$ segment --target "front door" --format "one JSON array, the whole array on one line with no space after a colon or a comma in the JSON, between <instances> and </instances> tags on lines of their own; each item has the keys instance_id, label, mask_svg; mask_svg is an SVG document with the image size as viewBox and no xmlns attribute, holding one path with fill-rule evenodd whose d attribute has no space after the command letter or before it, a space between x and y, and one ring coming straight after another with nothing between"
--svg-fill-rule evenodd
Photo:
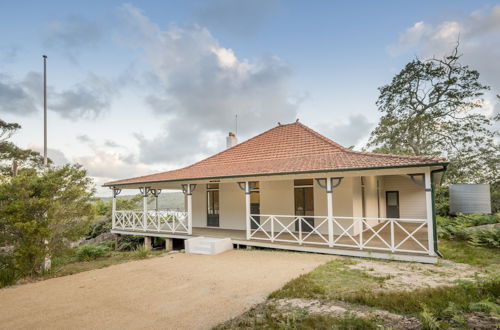
<instances>
[{"instance_id":1,"label":"front door","mask_svg":"<svg viewBox=\"0 0 500 330\"><path fill-rule=\"evenodd\" d=\"M294 193L295 211L295 215L304 217L300 222L298 221L295 222L295 231L299 231L301 225L302 232L310 232L314 226L314 218L309 218L306 216L314 216L314 206L313 183L313 179L303 179L301 180L295 180L294 185Z\"/></svg>"},{"instance_id":2,"label":"front door","mask_svg":"<svg viewBox=\"0 0 500 330\"><path fill-rule=\"evenodd\" d=\"M387 191L386 194L386 208L387 218L399 218L400 216L399 203L399 192L397 191Z\"/></svg>"},{"instance_id":3,"label":"front door","mask_svg":"<svg viewBox=\"0 0 500 330\"><path fill-rule=\"evenodd\" d=\"M207 187L207 226L214 227L219 227L219 184L208 184Z\"/></svg>"}]
</instances>

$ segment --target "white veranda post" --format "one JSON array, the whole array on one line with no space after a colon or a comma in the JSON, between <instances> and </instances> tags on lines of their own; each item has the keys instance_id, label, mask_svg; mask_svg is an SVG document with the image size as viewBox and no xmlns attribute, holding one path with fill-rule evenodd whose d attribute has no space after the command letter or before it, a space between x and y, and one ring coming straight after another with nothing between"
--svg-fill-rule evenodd
<instances>
[{"instance_id":1,"label":"white veranda post","mask_svg":"<svg viewBox=\"0 0 500 330\"><path fill-rule=\"evenodd\" d=\"M246 240L250 240L251 231L250 206L250 188L249 183L247 180L245 183L245 196L246 216Z\"/></svg>"},{"instance_id":2,"label":"white veranda post","mask_svg":"<svg viewBox=\"0 0 500 330\"><path fill-rule=\"evenodd\" d=\"M147 218L148 214L147 213L147 200L149 189L148 187L144 187L143 194L143 228L146 229L147 227Z\"/></svg>"},{"instance_id":3,"label":"white veranda post","mask_svg":"<svg viewBox=\"0 0 500 330\"><path fill-rule=\"evenodd\" d=\"M112 228L115 228L116 220L116 196L118 196L122 190L115 187L111 187L112 191L112 196L113 194L112 201Z\"/></svg>"},{"instance_id":4,"label":"white veranda post","mask_svg":"<svg viewBox=\"0 0 500 330\"><path fill-rule=\"evenodd\" d=\"M435 256L436 255L434 247L434 231L432 201L432 197L431 176L430 169L426 169L424 174L425 178L425 186L426 208L427 225L428 243L429 255Z\"/></svg>"},{"instance_id":5,"label":"white veranda post","mask_svg":"<svg viewBox=\"0 0 500 330\"><path fill-rule=\"evenodd\" d=\"M333 230L333 195L332 180L331 178L327 178L326 183L327 201L327 205L328 227L328 245L333 248L333 235L334 237Z\"/></svg>"},{"instance_id":6,"label":"white veranda post","mask_svg":"<svg viewBox=\"0 0 500 330\"><path fill-rule=\"evenodd\" d=\"M186 191L187 197L187 208L188 226L188 234L191 235L192 233L192 185L190 184L188 184L186 188L187 188L187 193Z\"/></svg>"}]
</instances>

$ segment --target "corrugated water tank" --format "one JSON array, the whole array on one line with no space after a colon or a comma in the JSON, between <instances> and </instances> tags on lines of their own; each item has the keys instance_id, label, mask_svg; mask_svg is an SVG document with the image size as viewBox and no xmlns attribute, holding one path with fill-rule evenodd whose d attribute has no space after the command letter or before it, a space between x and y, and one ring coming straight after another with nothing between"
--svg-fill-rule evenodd
<instances>
[{"instance_id":1,"label":"corrugated water tank","mask_svg":"<svg viewBox=\"0 0 500 330\"><path fill-rule=\"evenodd\" d=\"M491 205L490 188L489 184L453 184L449 186L450 206L450 213L454 214L459 213L469 214L478 213L491 213Z\"/></svg>"}]
</instances>

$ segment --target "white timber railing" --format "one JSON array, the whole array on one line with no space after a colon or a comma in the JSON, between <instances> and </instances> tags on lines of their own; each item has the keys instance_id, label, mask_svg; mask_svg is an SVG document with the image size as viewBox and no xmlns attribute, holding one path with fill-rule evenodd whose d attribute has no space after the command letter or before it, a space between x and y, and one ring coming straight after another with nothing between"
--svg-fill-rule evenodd
<instances>
[{"instance_id":1,"label":"white timber railing","mask_svg":"<svg viewBox=\"0 0 500 330\"><path fill-rule=\"evenodd\" d=\"M428 223L426 219L375 218L343 217L274 215L250 214L251 227L248 239L255 240L313 245L321 245L333 247L351 248L361 250L378 250L382 251L427 254L432 255L429 247L427 229Z\"/></svg>"},{"instance_id":2,"label":"white timber railing","mask_svg":"<svg viewBox=\"0 0 500 330\"><path fill-rule=\"evenodd\" d=\"M175 233L189 233L188 214L187 212L172 210L148 210L145 218L143 210L120 210L115 212L115 217L113 227L113 229L118 230L148 232Z\"/></svg>"}]
</instances>

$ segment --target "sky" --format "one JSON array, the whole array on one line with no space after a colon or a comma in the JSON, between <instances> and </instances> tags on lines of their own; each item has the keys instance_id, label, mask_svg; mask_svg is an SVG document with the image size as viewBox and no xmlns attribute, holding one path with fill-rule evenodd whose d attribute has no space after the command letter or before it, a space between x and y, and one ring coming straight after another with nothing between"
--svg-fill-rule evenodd
<instances>
[{"instance_id":1,"label":"sky","mask_svg":"<svg viewBox=\"0 0 500 330\"><path fill-rule=\"evenodd\" d=\"M459 38L463 62L481 73L481 81L492 88L484 97L483 113L490 115L500 112L500 103L494 96L500 93L500 1L282 1L278 0L148 1L18 1L0 1L0 119L21 124L22 128L12 139L17 145L41 151L43 147L43 54L48 55L48 140L49 156L57 164L81 163L95 180L98 195L110 195L109 190L100 186L107 181L169 170L188 165L224 149L227 133L236 131L240 142L280 123L300 121L341 144L359 149L365 144L380 115L375 104L379 88L387 83L410 61L416 58L440 57L451 51Z\"/></svg>"}]
</instances>

